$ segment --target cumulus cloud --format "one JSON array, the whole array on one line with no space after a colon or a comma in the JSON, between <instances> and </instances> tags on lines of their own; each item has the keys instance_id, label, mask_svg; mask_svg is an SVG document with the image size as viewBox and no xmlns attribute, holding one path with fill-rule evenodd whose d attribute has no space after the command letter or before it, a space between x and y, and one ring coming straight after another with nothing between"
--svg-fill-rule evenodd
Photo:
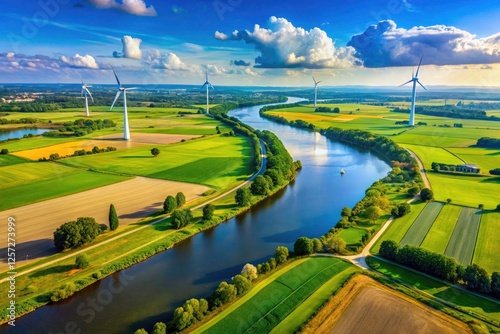
<instances>
[{"instance_id":1,"label":"cumulus cloud","mask_svg":"<svg viewBox=\"0 0 500 334\"><path fill-rule=\"evenodd\" d=\"M186 65L175 53L169 52L165 54L161 54L161 52L157 50L149 53L143 61L145 63L156 69L163 69L171 71L188 71L192 69Z\"/></svg>"},{"instance_id":2,"label":"cumulus cloud","mask_svg":"<svg viewBox=\"0 0 500 334\"><path fill-rule=\"evenodd\" d=\"M141 39L130 37L132 36L124 36L122 39L123 48L123 52L114 51L113 53L113 57L119 58L121 57L135 59L141 59L142 57L142 52L140 48L140 45L142 41Z\"/></svg>"},{"instance_id":3,"label":"cumulus cloud","mask_svg":"<svg viewBox=\"0 0 500 334\"><path fill-rule=\"evenodd\" d=\"M314 28L307 31L300 27L296 27L284 18L277 18L273 16L268 21L268 29L255 25L253 31L245 30L240 31L236 30L230 35L217 31L215 33L215 38L222 41L233 40L244 40L246 43L254 45L256 50L260 52L260 56L255 59L255 67L266 68L325 68L350 67L359 63L354 56L354 49L351 47L336 48L332 39L327 36L326 32L318 28Z\"/></svg>"},{"instance_id":4,"label":"cumulus cloud","mask_svg":"<svg viewBox=\"0 0 500 334\"><path fill-rule=\"evenodd\" d=\"M0 72L9 72L11 73L27 71L32 72L40 71L59 72L63 68L87 67L85 66L77 66L74 64L79 64L76 60L81 59L83 65L85 61L89 61L90 57L92 59L94 58L90 56L79 56L78 54L73 57L69 57L61 56L59 59L50 57L43 55L27 55L10 52L8 53L0 52ZM63 57L66 61L70 60L76 63L72 64L62 60Z\"/></svg>"},{"instance_id":5,"label":"cumulus cloud","mask_svg":"<svg viewBox=\"0 0 500 334\"><path fill-rule=\"evenodd\" d=\"M148 7L143 0L85 0L98 8L105 9L115 9L127 13L139 16L156 16L157 14L155 9L152 5Z\"/></svg>"},{"instance_id":6,"label":"cumulus cloud","mask_svg":"<svg viewBox=\"0 0 500 334\"><path fill-rule=\"evenodd\" d=\"M249 66L251 65L250 62L246 62L243 60L235 60L230 62L231 65L242 66Z\"/></svg>"},{"instance_id":7,"label":"cumulus cloud","mask_svg":"<svg viewBox=\"0 0 500 334\"><path fill-rule=\"evenodd\" d=\"M87 68L98 69L99 67L97 63L94 58L90 55L80 56L82 55L76 54L72 57L61 56L60 59L63 63L70 66L70 67L83 68Z\"/></svg>"},{"instance_id":8,"label":"cumulus cloud","mask_svg":"<svg viewBox=\"0 0 500 334\"><path fill-rule=\"evenodd\" d=\"M417 64L423 54L423 64L446 65L481 64L500 63L500 33L484 38L478 38L469 32L450 26L438 25L425 27L421 26L408 29L398 28L395 22L387 19L367 28L364 33L352 37L347 45L356 49L355 56L362 60L365 67L412 66Z\"/></svg>"}]
</instances>

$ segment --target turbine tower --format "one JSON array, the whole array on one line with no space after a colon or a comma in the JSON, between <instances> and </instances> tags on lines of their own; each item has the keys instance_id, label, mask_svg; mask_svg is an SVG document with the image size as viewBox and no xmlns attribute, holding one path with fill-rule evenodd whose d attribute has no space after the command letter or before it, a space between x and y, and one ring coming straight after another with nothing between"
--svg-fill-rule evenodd
<instances>
[{"instance_id":1,"label":"turbine tower","mask_svg":"<svg viewBox=\"0 0 500 334\"><path fill-rule=\"evenodd\" d=\"M88 85L85 85L81 76L80 76L82 84L82 86L81 95L84 96L85 100L86 116L89 117L88 98L89 95L91 99L93 103L94 102L93 98L88 88L92 86Z\"/></svg>"},{"instance_id":2,"label":"turbine tower","mask_svg":"<svg viewBox=\"0 0 500 334\"><path fill-rule=\"evenodd\" d=\"M206 114L209 114L209 88L215 89L214 88L210 82L208 80L208 72L206 69L206 80L204 84L203 84L201 88L204 89L202 88L206 87Z\"/></svg>"},{"instance_id":3,"label":"turbine tower","mask_svg":"<svg viewBox=\"0 0 500 334\"><path fill-rule=\"evenodd\" d=\"M113 67L112 68L113 72L118 85L118 88L116 96L111 106L110 111L111 111L113 107L121 93L122 91L123 93L124 117L124 139L126 140L130 140L130 134L128 118L127 110L126 93L128 90L132 90L137 88L123 88L121 84L115 71Z\"/></svg>"},{"instance_id":4,"label":"turbine tower","mask_svg":"<svg viewBox=\"0 0 500 334\"><path fill-rule=\"evenodd\" d=\"M412 79L411 79L400 86L400 87L407 84L411 82L413 82L412 96L410 114L409 123L410 127L415 125L415 109L416 89L416 84L418 83L424 90L428 90L419 82L418 75L423 56L422 56L419 63L415 74L412 73Z\"/></svg>"},{"instance_id":5,"label":"turbine tower","mask_svg":"<svg viewBox=\"0 0 500 334\"><path fill-rule=\"evenodd\" d=\"M312 77L313 80L315 84L314 87L314 107L316 107L317 103L317 96L318 84L322 81L316 81L314 77Z\"/></svg>"}]
</instances>

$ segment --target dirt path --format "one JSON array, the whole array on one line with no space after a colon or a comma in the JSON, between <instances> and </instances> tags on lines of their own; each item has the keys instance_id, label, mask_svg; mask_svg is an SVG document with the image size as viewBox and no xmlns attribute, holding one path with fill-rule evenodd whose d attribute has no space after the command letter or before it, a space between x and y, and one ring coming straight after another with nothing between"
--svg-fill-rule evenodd
<instances>
[{"instance_id":1,"label":"dirt path","mask_svg":"<svg viewBox=\"0 0 500 334\"><path fill-rule=\"evenodd\" d=\"M420 172L425 185L427 188L431 189L431 185L427 177L426 171L422 161L421 160L414 152L407 148L405 148L411 155L414 159L415 158L419 166Z\"/></svg>"}]
</instances>

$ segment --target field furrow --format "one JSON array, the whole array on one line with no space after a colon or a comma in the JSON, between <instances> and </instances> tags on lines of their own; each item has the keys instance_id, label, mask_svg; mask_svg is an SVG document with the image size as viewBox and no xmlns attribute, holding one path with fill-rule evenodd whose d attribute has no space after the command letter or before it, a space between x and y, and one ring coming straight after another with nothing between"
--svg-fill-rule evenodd
<instances>
[{"instance_id":1,"label":"field furrow","mask_svg":"<svg viewBox=\"0 0 500 334\"><path fill-rule=\"evenodd\" d=\"M461 207L453 205L445 205L442 209L431 228L427 234L421 245L421 247L425 248L431 251L439 253L444 253L445 250L452 233L457 221L461 211Z\"/></svg>"},{"instance_id":2,"label":"field furrow","mask_svg":"<svg viewBox=\"0 0 500 334\"><path fill-rule=\"evenodd\" d=\"M474 252L481 219L481 210L465 207L462 209L456 225L454 229L447 247L444 254L454 258L460 263L466 265L471 264Z\"/></svg>"},{"instance_id":3,"label":"field furrow","mask_svg":"<svg viewBox=\"0 0 500 334\"><path fill-rule=\"evenodd\" d=\"M429 202L425 207L418 217L413 223L403 238L400 242L401 246L409 245L416 246L420 246L437 217L441 210L443 206L443 204L439 202Z\"/></svg>"}]
</instances>

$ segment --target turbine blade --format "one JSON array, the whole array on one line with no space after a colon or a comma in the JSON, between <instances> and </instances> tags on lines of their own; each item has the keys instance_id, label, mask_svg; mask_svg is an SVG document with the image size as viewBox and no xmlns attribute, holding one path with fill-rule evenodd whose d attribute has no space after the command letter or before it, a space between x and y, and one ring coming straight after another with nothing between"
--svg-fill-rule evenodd
<instances>
[{"instance_id":1,"label":"turbine blade","mask_svg":"<svg viewBox=\"0 0 500 334\"><path fill-rule=\"evenodd\" d=\"M92 95L88 89L86 87L85 89L86 93L88 93L91 98L92 102L94 102Z\"/></svg>"},{"instance_id":2,"label":"turbine blade","mask_svg":"<svg viewBox=\"0 0 500 334\"><path fill-rule=\"evenodd\" d=\"M137 87L131 87L129 88L123 88L124 91L131 90L135 90L139 88Z\"/></svg>"},{"instance_id":3,"label":"turbine blade","mask_svg":"<svg viewBox=\"0 0 500 334\"><path fill-rule=\"evenodd\" d=\"M208 83L209 82L205 82L201 87L200 89L203 89Z\"/></svg>"},{"instance_id":4,"label":"turbine blade","mask_svg":"<svg viewBox=\"0 0 500 334\"><path fill-rule=\"evenodd\" d=\"M112 68L113 72L119 87L121 87L121 84L115 71L113 67Z\"/></svg>"},{"instance_id":5,"label":"turbine blade","mask_svg":"<svg viewBox=\"0 0 500 334\"><path fill-rule=\"evenodd\" d=\"M421 82L417 80L417 83L423 88L425 88L423 89L427 91L427 89L420 83Z\"/></svg>"},{"instance_id":6,"label":"turbine blade","mask_svg":"<svg viewBox=\"0 0 500 334\"><path fill-rule=\"evenodd\" d=\"M400 87L405 85L413 81L414 80L410 80L406 82L398 86Z\"/></svg>"},{"instance_id":7,"label":"turbine blade","mask_svg":"<svg viewBox=\"0 0 500 334\"><path fill-rule=\"evenodd\" d=\"M318 81L317 84L321 83L323 81Z\"/></svg>"},{"instance_id":8,"label":"turbine blade","mask_svg":"<svg viewBox=\"0 0 500 334\"><path fill-rule=\"evenodd\" d=\"M418 77L419 70L422 62L423 56L424 55L422 55L418 65L415 77Z\"/></svg>"},{"instance_id":9,"label":"turbine blade","mask_svg":"<svg viewBox=\"0 0 500 334\"><path fill-rule=\"evenodd\" d=\"M114 100L110 108L110 112L111 111L114 105L119 97L121 93L121 92L122 91L118 90Z\"/></svg>"},{"instance_id":10,"label":"turbine blade","mask_svg":"<svg viewBox=\"0 0 500 334\"><path fill-rule=\"evenodd\" d=\"M312 77L312 78L314 82L316 86L317 84L317 82L314 77Z\"/></svg>"}]
</instances>

